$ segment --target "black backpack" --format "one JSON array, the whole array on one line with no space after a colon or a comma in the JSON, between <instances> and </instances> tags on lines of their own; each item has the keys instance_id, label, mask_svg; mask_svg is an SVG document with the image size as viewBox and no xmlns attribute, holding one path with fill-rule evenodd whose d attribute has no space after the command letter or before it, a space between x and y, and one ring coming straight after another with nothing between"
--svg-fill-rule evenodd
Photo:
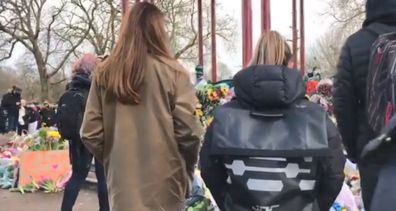
<instances>
[{"instance_id":1,"label":"black backpack","mask_svg":"<svg viewBox=\"0 0 396 211\"><path fill-rule=\"evenodd\" d=\"M369 125L374 132L378 134L396 112L396 33L385 34L380 35L373 45L371 50L370 61L367 84L367 108Z\"/></svg>"},{"instance_id":2,"label":"black backpack","mask_svg":"<svg viewBox=\"0 0 396 211\"><path fill-rule=\"evenodd\" d=\"M70 89L64 93L60 99L58 104L57 119L57 123L58 129L63 139L71 140L79 138L79 132L82 122L85 109L86 99L86 94L82 90L76 89Z\"/></svg>"}]
</instances>

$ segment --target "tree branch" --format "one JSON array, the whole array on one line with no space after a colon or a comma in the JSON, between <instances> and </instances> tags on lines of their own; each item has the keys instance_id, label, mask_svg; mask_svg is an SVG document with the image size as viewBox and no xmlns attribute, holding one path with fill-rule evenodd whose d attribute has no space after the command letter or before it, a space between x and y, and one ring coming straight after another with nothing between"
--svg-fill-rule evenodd
<instances>
[{"instance_id":1,"label":"tree branch","mask_svg":"<svg viewBox=\"0 0 396 211\"><path fill-rule=\"evenodd\" d=\"M184 53L195 45L197 40L197 35L195 35L191 41L185 46L181 49L175 54L175 58L177 59Z\"/></svg>"},{"instance_id":2,"label":"tree branch","mask_svg":"<svg viewBox=\"0 0 396 211\"><path fill-rule=\"evenodd\" d=\"M72 48L68 50L66 54L56 68L50 73L48 73L46 77L49 78L50 78L57 74L59 71L64 65L67 61L70 56L84 40L85 40L91 29L93 19L92 21L91 19L89 25L88 23L88 27L85 31L84 35L80 37L80 39L74 44L75 45L71 44ZM70 39L69 42L71 42Z\"/></svg>"},{"instance_id":3,"label":"tree branch","mask_svg":"<svg viewBox=\"0 0 396 211\"><path fill-rule=\"evenodd\" d=\"M66 78L64 78L56 82L52 82L49 84L53 85L56 85L60 84L68 79Z\"/></svg>"},{"instance_id":4,"label":"tree branch","mask_svg":"<svg viewBox=\"0 0 396 211\"><path fill-rule=\"evenodd\" d=\"M16 44L18 42L16 39L13 43L12 41L11 47L8 53L8 55L0 59L0 62L8 59L11 58L12 55Z\"/></svg>"},{"instance_id":5,"label":"tree branch","mask_svg":"<svg viewBox=\"0 0 396 211\"><path fill-rule=\"evenodd\" d=\"M47 63L48 61L48 59L51 53L50 54L51 38L51 33L52 27L56 20L56 19L61 13L65 7L65 6L64 2L62 5L55 14L52 15L52 18L50 23L48 24L47 29L47 42L44 63Z\"/></svg>"}]
</instances>

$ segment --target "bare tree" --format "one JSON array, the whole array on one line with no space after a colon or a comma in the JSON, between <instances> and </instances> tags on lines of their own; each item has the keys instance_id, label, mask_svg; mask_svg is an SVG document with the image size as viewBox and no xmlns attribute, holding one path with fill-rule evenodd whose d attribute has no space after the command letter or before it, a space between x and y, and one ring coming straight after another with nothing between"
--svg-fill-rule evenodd
<instances>
[{"instance_id":1,"label":"bare tree","mask_svg":"<svg viewBox=\"0 0 396 211\"><path fill-rule=\"evenodd\" d=\"M36 71L33 66L32 66L27 62L23 61L16 64L16 68L18 69L17 74L18 79L19 77L19 86L22 90L22 94L23 98L29 101L39 100L40 98L40 81Z\"/></svg>"},{"instance_id":2,"label":"bare tree","mask_svg":"<svg viewBox=\"0 0 396 211\"><path fill-rule=\"evenodd\" d=\"M334 75L336 70L341 50L343 43L344 42L339 40L344 40L346 35L339 31L335 30L336 31L329 31L317 40L314 46L310 50L309 63L312 68L315 67L320 68L322 75L326 77Z\"/></svg>"},{"instance_id":3,"label":"bare tree","mask_svg":"<svg viewBox=\"0 0 396 211\"><path fill-rule=\"evenodd\" d=\"M327 8L323 14L326 17L332 19L332 23L330 28L323 36L318 39L312 48L309 53L309 65L312 67L319 67L323 75L328 76L334 75L343 44L349 35L355 32L361 27L365 17L365 0L329 0Z\"/></svg>"},{"instance_id":4,"label":"bare tree","mask_svg":"<svg viewBox=\"0 0 396 211\"><path fill-rule=\"evenodd\" d=\"M72 11L79 22L83 24L79 25L75 25L74 23L66 24L68 28L78 31L83 31L89 26L86 38L89 44L93 46L94 50L97 55L103 55L109 52L114 46L116 42L118 32L121 22L121 8L120 2L122 1L116 0L71 0L72 7ZM90 8L97 8L94 10L90 10ZM73 36L79 37L78 34Z\"/></svg>"},{"instance_id":5,"label":"bare tree","mask_svg":"<svg viewBox=\"0 0 396 211\"><path fill-rule=\"evenodd\" d=\"M2 67L0 67L0 94L2 95L6 93L8 89L15 85L18 86L18 79L17 75L13 74L12 75L12 71L9 71L8 68Z\"/></svg>"},{"instance_id":6,"label":"bare tree","mask_svg":"<svg viewBox=\"0 0 396 211\"><path fill-rule=\"evenodd\" d=\"M65 11L70 8L68 1L57 1L56 3L45 0L0 0L0 33L2 37L1 41L4 41L0 45L3 49L8 47L7 52L0 60L1 61L11 57L17 44L21 44L33 55L40 81L41 87L41 98L46 99L49 95L49 83L56 83L51 80L60 72L70 57L77 48L84 40L90 25L79 31L80 38L69 37L65 39L65 34L77 34L76 30L66 28L63 23L82 25L76 21L73 13L65 13ZM95 10L94 6L89 8L90 13Z\"/></svg>"},{"instance_id":7,"label":"bare tree","mask_svg":"<svg viewBox=\"0 0 396 211\"><path fill-rule=\"evenodd\" d=\"M71 0L75 8L75 11L79 11L77 16L80 21L86 24L91 24L87 39L94 49L96 54L100 55L109 53L114 46L116 41L121 21L121 8L120 1L112 0ZM186 62L196 62L198 49L197 15L196 0L157 0L153 2L165 13L167 21L167 25L173 49L175 53L175 57L183 60ZM236 35L236 23L234 18L226 14L218 14L216 33L219 37L224 39L226 44L232 49L234 42ZM211 35L210 26L209 5L204 3L203 14L205 26L204 31L204 41L208 41ZM98 7L93 13L89 13L88 7ZM73 25L67 25L73 29L83 30ZM221 6L218 3L219 11ZM131 1L133 4L135 1Z\"/></svg>"},{"instance_id":8,"label":"bare tree","mask_svg":"<svg viewBox=\"0 0 396 211\"><path fill-rule=\"evenodd\" d=\"M340 29L347 29L347 31L356 30L360 27L365 17L365 4L366 0L329 0L327 9L324 14L332 18L334 26Z\"/></svg>"},{"instance_id":9,"label":"bare tree","mask_svg":"<svg viewBox=\"0 0 396 211\"><path fill-rule=\"evenodd\" d=\"M196 63L198 56L198 13L196 5L196 0L155 0L156 4L162 11L166 11L166 14L168 22L168 29L172 46L175 52L175 57L183 60L189 63ZM229 49L233 49L237 32L237 26L236 21L230 14L218 13L216 23L216 35L222 39ZM210 25L211 21L210 14L210 6L208 1L203 1L203 21L204 25L203 32L203 37L204 45L208 47L211 34L211 30ZM221 11L221 4L217 3L216 7L218 11Z\"/></svg>"}]
</instances>

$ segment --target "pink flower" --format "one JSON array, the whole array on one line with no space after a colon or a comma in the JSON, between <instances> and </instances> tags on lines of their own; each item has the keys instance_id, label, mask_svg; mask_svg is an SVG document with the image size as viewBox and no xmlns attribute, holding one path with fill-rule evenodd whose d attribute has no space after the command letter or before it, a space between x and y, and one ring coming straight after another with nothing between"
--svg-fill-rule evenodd
<instances>
[{"instance_id":1,"label":"pink flower","mask_svg":"<svg viewBox=\"0 0 396 211\"><path fill-rule=\"evenodd\" d=\"M53 169L57 169L59 166L59 164L54 164L51 166Z\"/></svg>"},{"instance_id":2,"label":"pink flower","mask_svg":"<svg viewBox=\"0 0 396 211\"><path fill-rule=\"evenodd\" d=\"M44 175L40 176L41 183L42 182L44 182L50 179L49 178L48 176L42 176Z\"/></svg>"}]
</instances>

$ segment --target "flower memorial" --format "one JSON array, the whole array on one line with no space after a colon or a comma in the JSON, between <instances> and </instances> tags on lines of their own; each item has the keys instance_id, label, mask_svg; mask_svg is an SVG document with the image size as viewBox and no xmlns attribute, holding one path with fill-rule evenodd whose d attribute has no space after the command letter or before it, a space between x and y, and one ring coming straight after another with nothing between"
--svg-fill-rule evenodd
<instances>
[{"instance_id":1,"label":"flower memorial","mask_svg":"<svg viewBox=\"0 0 396 211\"><path fill-rule=\"evenodd\" d=\"M317 103L322 106L325 111L327 111L330 116L333 116L334 114L333 97L332 99L333 93L333 84L332 80L328 79L323 79L317 83L316 89L310 94L310 100L313 102Z\"/></svg>"},{"instance_id":2,"label":"flower memorial","mask_svg":"<svg viewBox=\"0 0 396 211\"><path fill-rule=\"evenodd\" d=\"M70 172L60 176L56 179L51 178L51 173L55 172L59 169L61 164L57 163L57 159L51 160L51 156L44 162L39 163L41 164L45 164L45 166L29 166L35 163L34 162L35 153L48 152L58 153L59 152L65 152L66 146L65 141L61 139L59 132L55 129L51 128L41 128L39 131L32 135L22 136L11 134L5 136L8 140L8 142L0 147L0 188L9 189L12 191L18 191L22 193L42 190L47 193L57 192L62 190L70 176ZM22 177L24 173L22 167L29 170L29 168L38 171L43 168L42 175L36 176L38 179L33 176L26 173L29 181L32 180L27 184L19 184L23 182ZM27 157L28 156L29 163L23 163L24 161L23 157ZM35 156L42 158L44 154L40 154L40 156ZM43 169L47 166L47 170ZM67 169L64 165L64 169Z\"/></svg>"},{"instance_id":3,"label":"flower memorial","mask_svg":"<svg viewBox=\"0 0 396 211\"><path fill-rule=\"evenodd\" d=\"M230 79L225 81L221 81L214 84L205 82L201 83L196 86L197 92L197 96L199 103L196 109L195 113L204 127L204 128L208 127L213 120L213 113L216 107L224 104L230 101L234 96L232 81Z\"/></svg>"}]
</instances>

